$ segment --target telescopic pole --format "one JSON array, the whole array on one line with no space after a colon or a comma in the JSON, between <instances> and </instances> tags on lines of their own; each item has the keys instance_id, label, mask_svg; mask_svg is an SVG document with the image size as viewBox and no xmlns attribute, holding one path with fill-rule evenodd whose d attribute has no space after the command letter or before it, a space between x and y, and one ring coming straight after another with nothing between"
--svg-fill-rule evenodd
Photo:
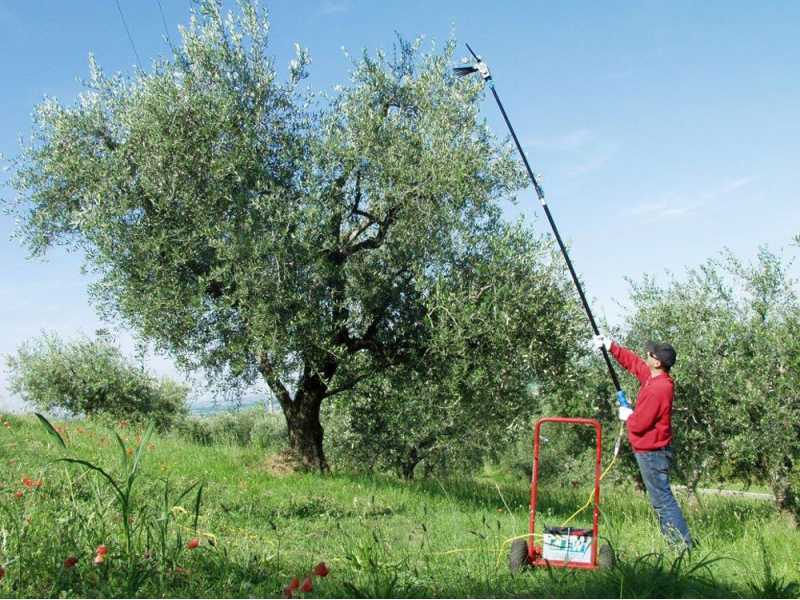
<instances>
[{"instance_id":1,"label":"telescopic pole","mask_svg":"<svg viewBox=\"0 0 800 600\"><path fill-rule=\"evenodd\" d=\"M594 334L599 336L600 332L567 250L546 201L543 190L537 181L498 94L488 69L478 55L466 44L467 48L477 62L476 69L489 87L515 143L534 188L565 260ZM622 389L606 348L602 347L602 354L616 391L616 396L620 406L629 407L630 405L625 394Z\"/></svg>"}]
</instances>

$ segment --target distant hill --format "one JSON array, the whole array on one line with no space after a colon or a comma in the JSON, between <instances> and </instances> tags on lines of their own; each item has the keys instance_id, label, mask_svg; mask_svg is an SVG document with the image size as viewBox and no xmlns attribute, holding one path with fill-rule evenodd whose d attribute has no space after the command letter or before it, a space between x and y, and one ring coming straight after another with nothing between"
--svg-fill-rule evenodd
<instances>
[{"instance_id":1,"label":"distant hill","mask_svg":"<svg viewBox=\"0 0 800 600\"><path fill-rule=\"evenodd\" d=\"M240 402L236 403L222 402L204 402L190 405L190 414L194 416L208 416L223 413L237 412L257 407L261 407L272 412L280 412L280 408L275 402L270 406L264 402L263 397L251 396L247 396L242 398Z\"/></svg>"}]
</instances>

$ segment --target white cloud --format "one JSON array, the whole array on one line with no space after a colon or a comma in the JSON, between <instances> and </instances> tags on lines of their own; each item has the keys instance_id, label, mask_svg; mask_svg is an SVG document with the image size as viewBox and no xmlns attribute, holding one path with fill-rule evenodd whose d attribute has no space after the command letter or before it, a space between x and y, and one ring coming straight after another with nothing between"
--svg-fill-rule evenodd
<instances>
[{"instance_id":1,"label":"white cloud","mask_svg":"<svg viewBox=\"0 0 800 600\"><path fill-rule=\"evenodd\" d=\"M663 219L670 219L680 218L694 213L700 205L685 205L681 206L671 202L663 201L658 202L652 202L642 203L622 213L629 216L638 217L647 222L651 222Z\"/></svg>"},{"instance_id":2,"label":"white cloud","mask_svg":"<svg viewBox=\"0 0 800 600\"><path fill-rule=\"evenodd\" d=\"M352 2L349 0L323 0L318 11L320 15L324 15L324 16L343 13L350 11L352 7Z\"/></svg>"},{"instance_id":3,"label":"white cloud","mask_svg":"<svg viewBox=\"0 0 800 600\"><path fill-rule=\"evenodd\" d=\"M595 137L593 133L587 129L578 129L544 138L534 138L528 141L526 145L538 149L543 149L557 151L564 151L575 150L584 147L593 141Z\"/></svg>"},{"instance_id":4,"label":"white cloud","mask_svg":"<svg viewBox=\"0 0 800 600\"><path fill-rule=\"evenodd\" d=\"M656 200L643 202L630 209L620 212L622 216L637 217L647 223L663 219L678 219L696 214L701 208L745 187L757 179L755 176L743 176L726 181L706 190L702 190L691 194L665 193L659 194Z\"/></svg>"},{"instance_id":5,"label":"white cloud","mask_svg":"<svg viewBox=\"0 0 800 600\"><path fill-rule=\"evenodd\" d=\"M756 178L752 176L742 177L734 179L720 186L716 191L712 192L714 198L715 197L725 194L730 193L748 185L756 179Z\"/></svg>"},{"instance_id":6,"label":"white cloud","mask_svg":"<svg viewBox=\"0 0 800 600\"><path fill-rule=\"evenodd\" d=\"M594 172L600 169L608 163L616 152L617 149L615 145L612 145L600 150L589 156L582 161L569 167L566 172L567 176L571 178L575 178L590 173Z\"/></svg>"}]
</instances>

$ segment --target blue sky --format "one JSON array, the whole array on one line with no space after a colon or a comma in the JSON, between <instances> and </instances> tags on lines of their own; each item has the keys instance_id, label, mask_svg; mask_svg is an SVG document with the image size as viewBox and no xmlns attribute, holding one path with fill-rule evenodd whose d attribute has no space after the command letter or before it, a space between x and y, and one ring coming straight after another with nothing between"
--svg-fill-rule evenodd
<instances>
[{"instance_id":1,"label":"blue sky","mask_svg":"<svg viewBox=\"0 0 800 600\"><path fill-rule=\"evenodd\" d=\"M271 51L285 71L295 41L309 48L313 60L308 84L323 91L347 79L350 63L341 50L391 48L396 32L408 38L422 34L441 45L452 33L482 53L535 171L542 174L547 199L598 314L615 324L623 317L628 288L624 278L639 279L645 273L682 272L729 247L741 258L753 257L759 245L785 249L800 229L797 177L800 172L800 2L564 2L510 1L496 3L456 1L284 0L266 3L272 22ZM81 88L79 79L87 76L87 57L91 51L106 71L130 72L137 60L114 1L1 0L0 5L0 155L17 155L20 136L29 132L32 108L47 94L71 105ZM88 301L80 256L55 251L44 261L27 261L26 251L10 238L15 225L9 216L0 214L0 260L4 277L0 295L0 356L13 352L24 341L48 329L69 339L102 326ZM136 49L145 68L154 57L169 54L158 0L119 0ZM177 24L187 22L191 0L160 0L168 33L177 42ZM506 211L511 219L523 213L543 232L548 227L531 190ZM504 125L491 98L486 99L483 115L498 134L505 135ZM151 356L147 363L158 373L175 374L169 358ZM20 406L4 388L8 375L0 372L0 409ZM4 173L0 177L0 195L13 198ZM123 347L133 349L129 334L118 331Z\"/></svg>"}]
</instances>

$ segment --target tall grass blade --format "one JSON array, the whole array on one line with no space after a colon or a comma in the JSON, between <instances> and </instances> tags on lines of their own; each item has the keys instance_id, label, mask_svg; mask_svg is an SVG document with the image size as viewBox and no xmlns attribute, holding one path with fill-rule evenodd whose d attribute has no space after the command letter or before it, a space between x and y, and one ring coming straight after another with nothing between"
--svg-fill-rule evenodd
<instances>
[{"instance_id":1,"label":"tall grass blade","mask_svg":"<svg viewBox=\"0 0 800 600\"><path fill-rule=\"evenodd\" d=\"M190 485L181 493L176 497L175 504L178 505L199 483L199 481L196 481Z\"/></svg>"},{"instance_id":2,"label":"tall grass blade","mask_svg":"<svg viewBox=\"0 0 800 600\"><path fill-rule=\"evenodd\" d=\"M35 415L42 424L48 433L53 436L62 448L66 449L66 444L62 437L44 416L38 413L34 413Z\"/></svg>"},{"instance_id":3,"label":"tall grass blade","mask_svg":"<svg viewBox=\"0 0 800 600\"><path fill-rule=\"evenodd\" d=\"M111 485L122 501L124 502L125 496L120 488L113 478L103 469L87 461L73 458L61 458L56 462L66 462L81 465L89 469L99 472Z\"/></svg>"},{"instance_id":4,"label":"tall grass blade","mask_svg":"<svg viewBox=\"0 0 800 600\"><path fill-rule=\"evenodd\" d=\"M130 473L130 477L133 478L137 471L143 451L154 431L155 423L151 420L136 450L132 467Z\"/></svg>"},{"instance_id":5,"label":"tall grass blade","mask_svg":"<svg viewBox=\"0 0 800 600\"><path fill-rule=\"evenodd\" d=\"M196 534L201 501L202 493L204 484L201 484L198 489L195 501L194 511L194 515L193 528Z\"/></svg>"},{"instance_id":6,"label":"tall grass blade","mask_svg":"<svg viewBox=\"0 0 800 600\"><path fill-rule=\"evenodd\" d=\"M116 431L113 431L114 434L121 452L121 463L123 467L124 472L128 473L128 462L127 449L122 439Z\"/></svg>"}]
</instances>

